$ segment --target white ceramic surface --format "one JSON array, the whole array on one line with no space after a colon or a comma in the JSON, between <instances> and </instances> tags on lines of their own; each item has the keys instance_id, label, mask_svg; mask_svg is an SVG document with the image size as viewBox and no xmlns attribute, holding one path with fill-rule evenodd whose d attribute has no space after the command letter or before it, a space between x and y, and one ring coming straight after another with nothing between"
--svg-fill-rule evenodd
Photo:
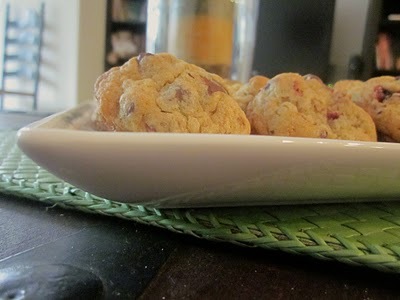
<instances>
[{"instance_id":1,"label":"white ceramic surface","mask_svg":"<svg viewBox=\"0 0 400 300\"><path fill-rule=\"evenodd\" d=\"M90 118L93 108L93 103L87 103L74 109L52 116L23 128L18 132L18 146L36 163L62 179L88 192L112 200L156 207L236 206L241 205L255 205L383 200L400 198L400 144L280 137L200 134L141 133L119 132L101 132L92 130Z\"/></svg>"}]
</instances>

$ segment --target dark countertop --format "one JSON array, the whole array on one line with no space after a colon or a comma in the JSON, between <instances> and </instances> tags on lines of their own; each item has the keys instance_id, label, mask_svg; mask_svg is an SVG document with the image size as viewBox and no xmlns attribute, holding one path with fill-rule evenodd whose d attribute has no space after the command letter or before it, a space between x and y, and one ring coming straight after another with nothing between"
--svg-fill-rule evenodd
<instances>
[{"instance_id":1,"label":"dark countertop","mask_svg":"<svg viewBox=\"0 0 400 300\"><path fill-rule=\"evenodd\" d=\"M396 299L400 297L400 275L379 272L362 267L354 267L334 262L328 262L297 255L252 248L246 248L222 242L212 242L154 227L120 219L68 210L13 196L0 194L0 298L5 295L20 299L22 286L26 288L25 297L39 284L46 288L34 294L37 298L45 294L47 299L59 299L62 294L64 298L85 299L222 299ZM31 115L11 114L0 114L0 129L17 128L40 117Z\"/></svg>"}]
</instances>

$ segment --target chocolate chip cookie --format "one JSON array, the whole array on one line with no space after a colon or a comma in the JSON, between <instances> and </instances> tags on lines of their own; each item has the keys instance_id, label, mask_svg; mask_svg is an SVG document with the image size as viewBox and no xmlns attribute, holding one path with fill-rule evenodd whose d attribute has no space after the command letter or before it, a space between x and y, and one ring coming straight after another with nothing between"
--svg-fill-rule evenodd
<instances>
[{"instance_id":1,"label":"chocolate chip cookie","mask_svg":"<svg viewBox=\"0 0 400 300\"><path fill-rule=\"evenodd\" d=\"M163 53L160 54L142 54L130 60L120 67L114 67L99 77L95 85L95 95L98 105L95 115L95 119L99 129L106 130L144 132L202 133L243 134L250 134L250 125L244 113L238 104L227 91L224 80L219 76L207 72L201 68L178 59L171 55Z\"/></svg>"},{"instance_id":2,"label":"chocolate chip cookie","mask_svg":"<svg viewBox=\"0 0 400 300\"><path fill-rule=\"evenodd\" d=\"M243 111L246 111L248 103L254 98L263 87L265 87L269 79L268 77L258 75L253 77L248 81L248 82L239 86L235 86L235 90L231 91L233 97L239 104Z\"/></svg>"}]
</instances>

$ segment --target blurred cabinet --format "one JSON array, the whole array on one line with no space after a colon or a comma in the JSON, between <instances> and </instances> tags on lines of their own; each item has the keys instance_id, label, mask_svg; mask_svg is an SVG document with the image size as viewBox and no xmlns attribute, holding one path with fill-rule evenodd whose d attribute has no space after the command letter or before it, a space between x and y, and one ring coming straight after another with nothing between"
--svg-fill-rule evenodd
<instances>
[{"instance_id":1,"label":"blurred cabinet","mask_svg":"<svg viewBox=\"0 0 400 300\"><path fill-rule=\"evenodd\" d=\"M386 0L370 0L370 4L367 21L364 41L363 54L363 59L365 66L362 77L365 79L372 77L385 75L400 76L400 1Z\"/></svg>"},{"instance_id":2,"label":"blurred cabinet","mask_svg":"<svg viewBox=\"0 0 400 300\"><path fill-rule=\"evenodd\" d=\"M141 52L145 51L145 38L146 30L147 8L147 0L107 0L106 18L105 61L105 71L112 67L121 65L132 57L137 55Z\"/></svg>"}]
</instances>

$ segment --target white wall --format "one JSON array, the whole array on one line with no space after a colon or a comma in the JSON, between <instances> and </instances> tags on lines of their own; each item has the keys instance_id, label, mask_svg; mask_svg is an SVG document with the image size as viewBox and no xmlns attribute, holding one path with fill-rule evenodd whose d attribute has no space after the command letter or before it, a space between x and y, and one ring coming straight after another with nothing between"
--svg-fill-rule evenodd
<instances>
[{"instance_id":1,"label":"white wall","mask_svg":"<svg viewBox=\"0 0 400 300\"><path fill-rule=\"evenodd\" d=\"M76 97L77 83L76 77L77 71L78 50L77 39L78 32L79 4L79 0L71 0L67 1L59 0L47 0L45 3L45 23L42 58L41 79L39 94L39 109L44 110L60 110L74 105L77 101Z\"/></svg>"},{"instance_id":2,"label":"white wall","mask_svg":"<svg viewBox=\"0 0 400 300\"><path fill-rule=\"evenodd\" d=\"M106 0L44 0L45 6L45 28L43 44L41 76L39 91L39 110L51 112L66 109L74 106L78 103L92 98L94 81L103 71L104 44L105 32L105 18ZM41 0L14 0L10 3L16 7L28 6L39 7ZM0 0L0 13L4 15L5 0ZM0 31L3 35L3 27L0 27ZM0 48L2 54L3 44ZM1 42L4 36L0 36ZM4 20L3 16L0 20Z\"/></svg>"},{"instance_id":3,"label":"white wall","mask_svg":"<svg viewBox=\"0 0 400 300\"><path fill-rule=\"evenodd\" d=\"M93 85L98 76L104 72L105 39L106 13L106 0L80 0L79 30L78 47L78 52L77 89L76 99L80 102L93 98Z\"/></svg>"},{"instance_id":4,"label":"white wall","mask_svg":"<svg viewBox=\"0 0 400 300\"><path fill-rule=\"evenodd\" d=\"M3 51L4 31L5 10L5 0L0 0L0 70L4 69L3 68ZM1 79L1 73L0 75L0 81Z\"/></svg>"}]
</instances>

